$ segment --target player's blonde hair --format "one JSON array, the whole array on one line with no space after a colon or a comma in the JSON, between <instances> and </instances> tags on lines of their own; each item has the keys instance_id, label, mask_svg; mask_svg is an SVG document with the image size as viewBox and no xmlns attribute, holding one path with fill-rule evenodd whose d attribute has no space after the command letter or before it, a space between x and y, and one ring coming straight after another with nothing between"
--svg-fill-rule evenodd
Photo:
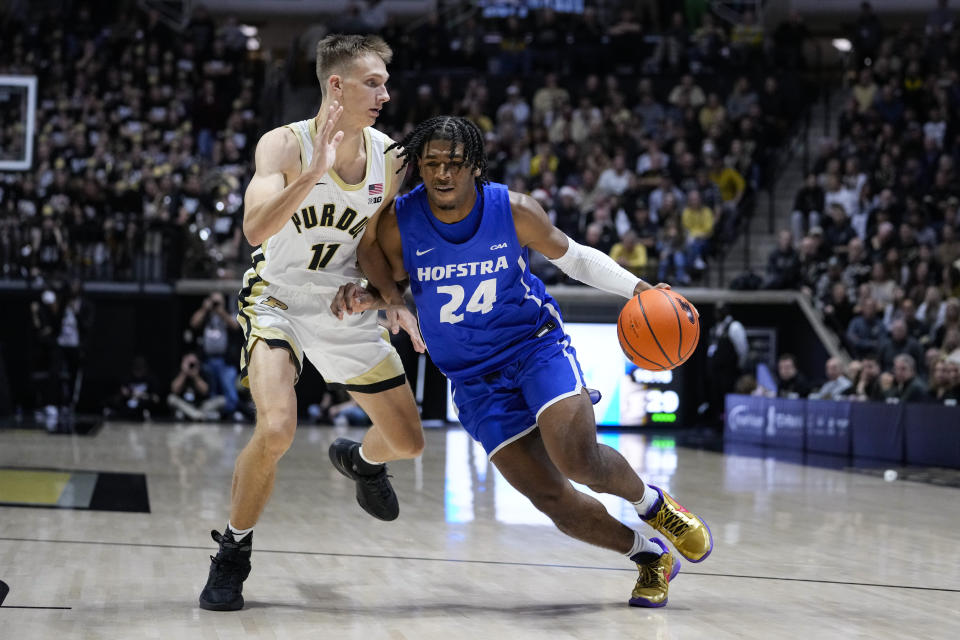
<instances>
[{"instance_id":1,"label":"player's blonde hair","mask_svg":"<svg viewBox=\"0 0 960 640\"><path fill-rule=\"evenodd\" d=\"M316 74L320 83L323 96L326 96L328 78L332 75L342 75L356 59L368 54L378 55L383 61L385 65L391 62L393 54L392 49L381 37L374 35L356 35L330 34L317 43L316 58Z\"/></svg>"}]
</instances>

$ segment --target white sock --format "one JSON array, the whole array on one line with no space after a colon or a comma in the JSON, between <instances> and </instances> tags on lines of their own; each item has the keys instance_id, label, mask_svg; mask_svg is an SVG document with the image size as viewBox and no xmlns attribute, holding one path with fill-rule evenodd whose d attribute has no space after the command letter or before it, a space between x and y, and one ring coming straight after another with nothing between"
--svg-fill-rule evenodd
<instances>
[{"instance_id":1,"label":"white sock","mask_svg":"<svg viewBox=\"0 0 960 640\"><path fill-rule=\"evenodd\" d=\"M358 453L361 459L368 464L373 465L380 465L385 464L382 462L377 462L370 459L365 456L363 451L362 444L361 444L358 450Z\"/></svg>"},{"instance_id":2,"label":"white sock","mask_svg":"<svg viewBox=\"0 0 960 640\"><path fill-rule=\"evenodd\" d=\"M228 528L233 534L234 540L239 542L249 534L253 531L253 527L246 529L240 530L236 528L228 521Z\"/></svg>"},{"instance_id":3,"label":"white sock","mask_svg":"<svg viewBox=\"0 0 960 640\"><path fill-rule=\"evenodd\" d=\"M625 554L628 558L631 558L637 554L643 552L656 554L658 556L662 554L663 552L662 548L645 537L641 535L638 531L634 531L635 537L634 544L630 551Z\"/></svg>"},{"instance_id":4,"label":"white sock","mask_svg":"<svg viewBox=\"0 0 960 640\"><path fill-rule=\"evenodd\" d=\"M660 497L658 492L650 487L649 485L645 484L644 493L640 500L632 503L637 511L641 518L647 518L653 508L656 504Z\"/></svg>"}]
</instances>

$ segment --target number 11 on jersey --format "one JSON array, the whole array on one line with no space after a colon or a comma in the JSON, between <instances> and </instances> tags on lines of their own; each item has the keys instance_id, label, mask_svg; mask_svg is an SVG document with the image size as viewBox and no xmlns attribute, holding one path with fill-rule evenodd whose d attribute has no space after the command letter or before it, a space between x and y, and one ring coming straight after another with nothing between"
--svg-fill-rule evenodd
<instances>
[{"instance_id":1,"label":"number 11 on jersey","mask_svg":"<svg viewBox=\"0 0 960 640\"><path fill-rule=\"evenodd\" d=\"M312 246L313 255L308 267L309 270L317 270L326 267L341 244L333 244L319 243Z\"/></svg>"}]
</instances>

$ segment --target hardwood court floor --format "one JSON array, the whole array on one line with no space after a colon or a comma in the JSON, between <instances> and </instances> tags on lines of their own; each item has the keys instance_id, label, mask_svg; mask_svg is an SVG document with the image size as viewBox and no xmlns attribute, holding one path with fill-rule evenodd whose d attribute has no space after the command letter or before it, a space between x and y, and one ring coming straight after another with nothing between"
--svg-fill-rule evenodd
<instances>
[{"instance_id":1,"label":"hardwood court floor","mask_svg":"<svg viewBox=\"0 0 960 640\"><path fill-rule=\"evenodd\" d=\"M960 494L957 489L798 465L757 457L740 457L677 447L671 438L604 434L601 439L620 449L645 478L661 484L710 523L716 542L714 554L703 564L684 563L665 609L647 610L625 606L637 572L623 557L565 538L503 481L459 428L429 430L423 459L391 466L402 514L393 524L372 520L354 504L354 487L328 464L327 445L344 430L302 426L278 473L274 496L256 532L252 573L246 584L247 609L232 614L201 611L196 604L214 548L208 530L225 526L232 462L249 435L251 427L112 423L89 437L49 436L41 432L0 431L0 468L145 474L150 513L0 506L0 579L11 587L0 609L0 638L12 640L238 638L477 639L886 638L960 638ZM606 499L609 510L650 532L619 499Z\"/></svg>"}]
</instances>

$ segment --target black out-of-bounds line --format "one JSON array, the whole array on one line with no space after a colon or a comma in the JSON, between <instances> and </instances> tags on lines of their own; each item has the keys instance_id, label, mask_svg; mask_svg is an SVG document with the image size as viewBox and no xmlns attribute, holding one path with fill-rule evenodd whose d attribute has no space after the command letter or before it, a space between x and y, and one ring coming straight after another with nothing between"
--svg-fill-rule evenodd
<instances>
[{"instance_id":1,"label":"black out-of-bounds line","mask_svg":"<svg viewBox=\"0 0 960 640\"><path fill-rule=\"evenodd\" d=\"M2 605L0 608L7 609L20 609L43 610L72 610L72 607L66 606L38 606L16 605Z\"/></svg>"},{"instance_id":2,"label":"black out-of-bounds line","mask_svg":"<svg viewBox=\"0 0 960 640\"><path fill-rule=\"evenodd\" d=\"M257 554L280 554L348 558L399 560L437 562L445 563L568 569L626 572L635 573L636 569L631 567L611 567L490 560L478 560L447 558L433 558L427 557L308 551L274 550L257 548ZM883 588L955 593L960 593L960 588L932 587L804 578L735 574L684 571L684 575L693 576L764 580ZM39 539L0 537L0 541L119 546L209 551L210 546L172 545L167 544Z\"/></svg>"}]
</instances>

